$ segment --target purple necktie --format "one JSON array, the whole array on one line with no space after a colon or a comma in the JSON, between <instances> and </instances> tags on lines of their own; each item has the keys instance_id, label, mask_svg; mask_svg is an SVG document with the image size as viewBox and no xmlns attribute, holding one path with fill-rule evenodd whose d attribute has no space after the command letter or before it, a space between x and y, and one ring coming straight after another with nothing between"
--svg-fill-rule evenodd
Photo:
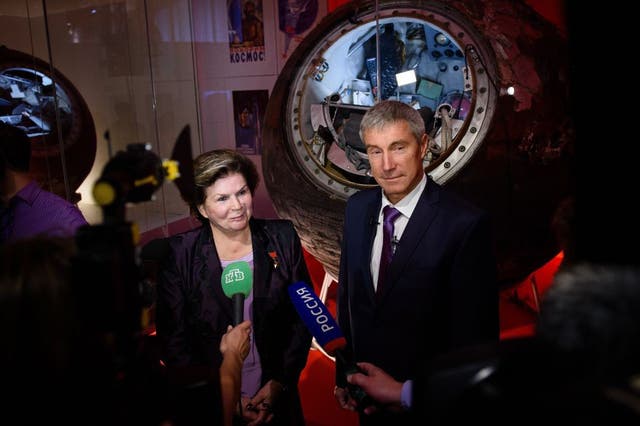
<instances>
[{"instance_id":1,"label":"purple necktie","mask_svg":"<svg viewBox=\"0 0 640 426\"><path fill-rule=\"evenodd\" d=\"M392 241L394 230L394 222L401 214L398 210L388 205L383 208L384 217L383 226L383 242L380 260L378 279L376 294L378 298L382 295L385 277L393 255Z\"/></svg>"}]
</instances>

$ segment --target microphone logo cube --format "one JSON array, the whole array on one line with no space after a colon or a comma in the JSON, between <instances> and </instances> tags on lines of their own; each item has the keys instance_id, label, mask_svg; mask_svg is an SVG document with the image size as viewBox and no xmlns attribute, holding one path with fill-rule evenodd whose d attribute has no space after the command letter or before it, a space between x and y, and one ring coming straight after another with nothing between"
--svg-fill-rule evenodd
<instances>
[{"instance_id":1,"label":"microphone logo cube","mask_svg":"<svg viewBox=\"0 0 640 426\"><path fill-rule=\"evenodd\" d=\"M224 276L224 283L226 284L230 284L236 281L240 281L245 279L245 273L239 268L235 268L228 271L227 272Z\"/></svg>"},{"instance_id":2,"label":"microphone logo cube","mask_svg":"<svg viewBox=\"0 0 640 426\"><path fill-rule=\"evenodd\" d=\"M244 261L232 262L224 268L222 272L221 279L222 289L226 296L231 298L235 294L242 294L247 298L252 288L253 276L251 268L248 262Z\"/></svg>"}]
</instances>

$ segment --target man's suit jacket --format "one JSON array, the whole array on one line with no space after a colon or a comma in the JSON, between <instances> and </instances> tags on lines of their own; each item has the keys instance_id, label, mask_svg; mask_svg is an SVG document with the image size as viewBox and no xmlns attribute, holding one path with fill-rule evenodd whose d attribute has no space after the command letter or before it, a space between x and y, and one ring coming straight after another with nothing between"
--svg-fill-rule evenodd
<instances>
[{"instance_id":1,"label":"man's suit jacket","mask_svg":"<svg viewBox=\"0 0 640 426\"><path fill-rule=\"evenodd\" d=\"M224 294L221 284L222 269L209 226L204 226L169 238L169 256L160 271L158 281L157 329L164 351L164 361L170 369L186 371L183 381L206 380L208 375L215 375L222 359L219 349L220 340L228 325L233 323L232 301ZM250 219L252 237L254 266L253 283L253 318L252 331L261 360L263 385L272 378L287 386L295 404L299 405L297 387L299 376L306 363L311 341L311 335L290 301L287 288L290 284L300 281L311 283L298 236L290 221ZM301 420L302 416L299 406L294 416ZM204 377L197 377L198 365Z\"/></svg>"},{"instance_id":2,"label":"man's suit jacket","mask_svg":"<svg viewBox=\"0 0 640 426\"><path fill-rule=\"evenodd\" d=\"M427 184L398 244L389 268L381 299L376 302L370 268L371 254L381 202L381 189L363 190L350 197L346 208L338 287L338 322L347 339L351 356L357 361L367 361L379 366L399 381L415 378L422 373L428 361L436 355L453 349L486 341L497 341L499 335L496 269L489 220L484 212L445 190L429 178ZM344 385L343 366L338 364L336 380L338 385Z\"/></svg>"}]
</instances>

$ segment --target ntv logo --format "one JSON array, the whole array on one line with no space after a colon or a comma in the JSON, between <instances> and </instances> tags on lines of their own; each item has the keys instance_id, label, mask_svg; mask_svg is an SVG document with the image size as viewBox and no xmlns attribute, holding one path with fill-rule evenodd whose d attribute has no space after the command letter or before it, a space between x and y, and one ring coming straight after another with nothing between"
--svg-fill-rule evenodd
<instances>
[{"instance_id":1,"label":"ntv logo","mask_svg":"<svg viewBox=\"0 0 640 426\"><path fill-rule=\"evenodd\" d=\"M240 281L245 279L245 273L238 268L235 268L231 269L225 274L224 279L225 284L229 284L232 283L236 281Z\"/></svg>"}]
</instances>

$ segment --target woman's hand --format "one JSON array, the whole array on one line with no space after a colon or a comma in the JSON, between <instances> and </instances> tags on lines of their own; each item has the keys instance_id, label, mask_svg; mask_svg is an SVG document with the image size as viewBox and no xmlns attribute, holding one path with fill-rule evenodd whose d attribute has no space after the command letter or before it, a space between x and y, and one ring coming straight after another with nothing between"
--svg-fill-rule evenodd
<instances>
[{"instance_id":1,"label":"woman's hand","mask_svg":"<svg viewBox=\"0 0 640 426\"><path fill-rule=\"evenodd\" d=\"M334 396L339 405L344 409L352 411L356 411L357 407L357 403L351 397L349 393L346 388L341 387L337 386L334 389Z\"/></svg>"},{"instance_id":2,"label":"woman's hand","mask_svg":"<svg viewBox=\"0 0 640 426\"><path fill-rule=\"evenodd\" d=\"M247 426L252 426L270 423L273 419L273 406L277 403L284 388L280 383L274 380L270 380L259 390L246 407L247 411L251 411L248 417L244 412L246 420L250 420Z\"/></svg>"}]
</instances>

